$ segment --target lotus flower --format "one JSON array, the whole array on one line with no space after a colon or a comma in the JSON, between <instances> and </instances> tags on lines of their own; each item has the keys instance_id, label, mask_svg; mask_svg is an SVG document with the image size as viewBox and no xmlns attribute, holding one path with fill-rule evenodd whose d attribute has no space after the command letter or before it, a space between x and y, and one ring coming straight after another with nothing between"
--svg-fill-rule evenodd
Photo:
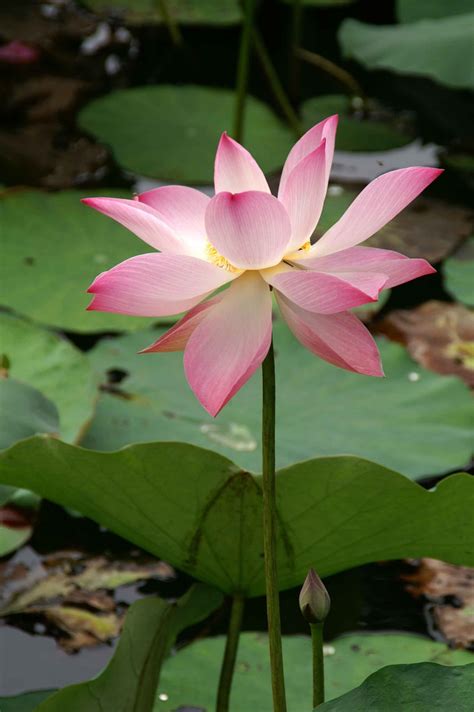
<instances>
[{"instance_id":1,"label":"lotus flower","mask_svg":"<svg viewBox=\"0 0 474 712\"><path fill-rule=\"evenodd\" d=\"M110 198L87 198L83 202L119 222L158 251L135 256L100 274L88 290L95 295L88 309L151 317L188 313L144 352L148 353L184 350L184 367L188 383L205 409L214 417L260 366L270 347L272 331L272 290L283 316L296 338L314 354L340 368L373 376L383 375L378 349L368 330L349 309L378 299L380 291L435 271L424 259L410 259L393 251L357 246L378 231L424 190L441 172L434 168L417 167L395 170L377 178L364 189L338 221L312 246L309 241L322 212L334 150L337 116L332 116L309 130L291 149L283 169L277 198L272 195L263 172L248 151L224 133L220 140L215 161L215 195L211 198L191 187L167 186L142 193L133 200Z\"/></svg>"}]
</instances>

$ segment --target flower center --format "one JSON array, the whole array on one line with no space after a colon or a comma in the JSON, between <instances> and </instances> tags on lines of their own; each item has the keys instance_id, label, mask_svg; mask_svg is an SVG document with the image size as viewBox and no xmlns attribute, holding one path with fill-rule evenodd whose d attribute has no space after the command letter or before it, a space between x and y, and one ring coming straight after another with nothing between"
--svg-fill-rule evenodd
<instances>
[{"instance_id":1,"label":"flower center","mask_svg":"<svg viewBox=\"0 0 474 712\"><path fill-rule=\"evenodd\" d=\"M299 249L301 251L309 251L311 247L311 245L310 241L306 241Z\"/></svg>"},{"instance_id":2,"label":"flower center","mask_svg":"<svg viewBox=\"0 0 474 712\"><path fill-rule=\"evenodd\" d=\"M212 244L208 241L206 245L205 250L206 256L211 263L228 271L237 273L241 270L230 263L225 257L220 254Z\"/></svg>"}]
</instances>

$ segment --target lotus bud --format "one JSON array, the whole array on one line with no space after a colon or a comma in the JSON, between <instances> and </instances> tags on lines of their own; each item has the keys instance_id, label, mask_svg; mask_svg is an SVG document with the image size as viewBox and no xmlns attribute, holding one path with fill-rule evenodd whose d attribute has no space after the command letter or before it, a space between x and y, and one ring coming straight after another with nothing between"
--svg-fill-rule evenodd
<instances>
[{"instance_id":1,"label":"lotus bud","mask_svg":"<svg viewBox=\"0 0 474 712\"><path fill-rule=\"evenodd\" d=\"M329 595L325 586L320 578L313 569L310 569L300 593L299 600L299 604L302 615L309 624L323 623L329 612L331 603Z\"/></svg>"}]
</instances>

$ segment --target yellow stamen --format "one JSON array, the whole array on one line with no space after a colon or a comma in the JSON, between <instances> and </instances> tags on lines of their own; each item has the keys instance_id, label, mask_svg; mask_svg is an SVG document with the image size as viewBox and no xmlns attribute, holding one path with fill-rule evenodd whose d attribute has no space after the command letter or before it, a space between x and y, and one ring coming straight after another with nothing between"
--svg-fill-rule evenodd
<instances>
[{"instance_id":1,"label":"yellow stamen","mask_svg":"<svg viewBox=\"0 0 474 712\"><path fill-rule=\"evenodd\" d=\"M311 247L311 243L310 241L306 241L299 249L301 251L309 251Z\"/></svg>"},{"instance_id":2,"label":"yellow stamen","mask_svg":"<svg viewBox=\"0 0 474 712\"><path fill-rule=\"evenodd\" d=\"M207 242L205 250L207 259L217 266L222 268L230 272L239 272L240 270L229 262L224 256L222 256L210 242Z\"/></svg>"}]
</instances>

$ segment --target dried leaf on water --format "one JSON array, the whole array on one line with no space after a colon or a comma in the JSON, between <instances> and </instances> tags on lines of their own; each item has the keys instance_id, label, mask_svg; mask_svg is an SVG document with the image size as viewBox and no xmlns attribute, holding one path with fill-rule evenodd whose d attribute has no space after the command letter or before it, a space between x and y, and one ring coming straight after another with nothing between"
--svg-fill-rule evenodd
<instances>
[{"instance_id":1,"label":"dried leaf on water","mask_svg":"<svg viewBox=\"0 0 474 712\"><path fill-rule=\"evenodd\" d=\"M453 565L445 562L430 558L422 558L418 563L417 571L412 575L403 577L408 581L407 589L415 597L423 596L431 603L426 612L432 620L434 626L443 636L450 645L457 648L467 648L474 649L474 568Z\"/></svg>"},{"instance_id":2,"label":"dried leaf on water","mask_svg":"<svg viewBox=\"0 0 474 712\"><path fill-rule=\"evenodd\" d=\"M470 386L474 388L474 313L463 305L431 300L412 310L396 310L390 313L379 326L380 331L390 338L405 344L412 358L426 368L441 374L457 375Z\"/></svg>"}]
</instances>

